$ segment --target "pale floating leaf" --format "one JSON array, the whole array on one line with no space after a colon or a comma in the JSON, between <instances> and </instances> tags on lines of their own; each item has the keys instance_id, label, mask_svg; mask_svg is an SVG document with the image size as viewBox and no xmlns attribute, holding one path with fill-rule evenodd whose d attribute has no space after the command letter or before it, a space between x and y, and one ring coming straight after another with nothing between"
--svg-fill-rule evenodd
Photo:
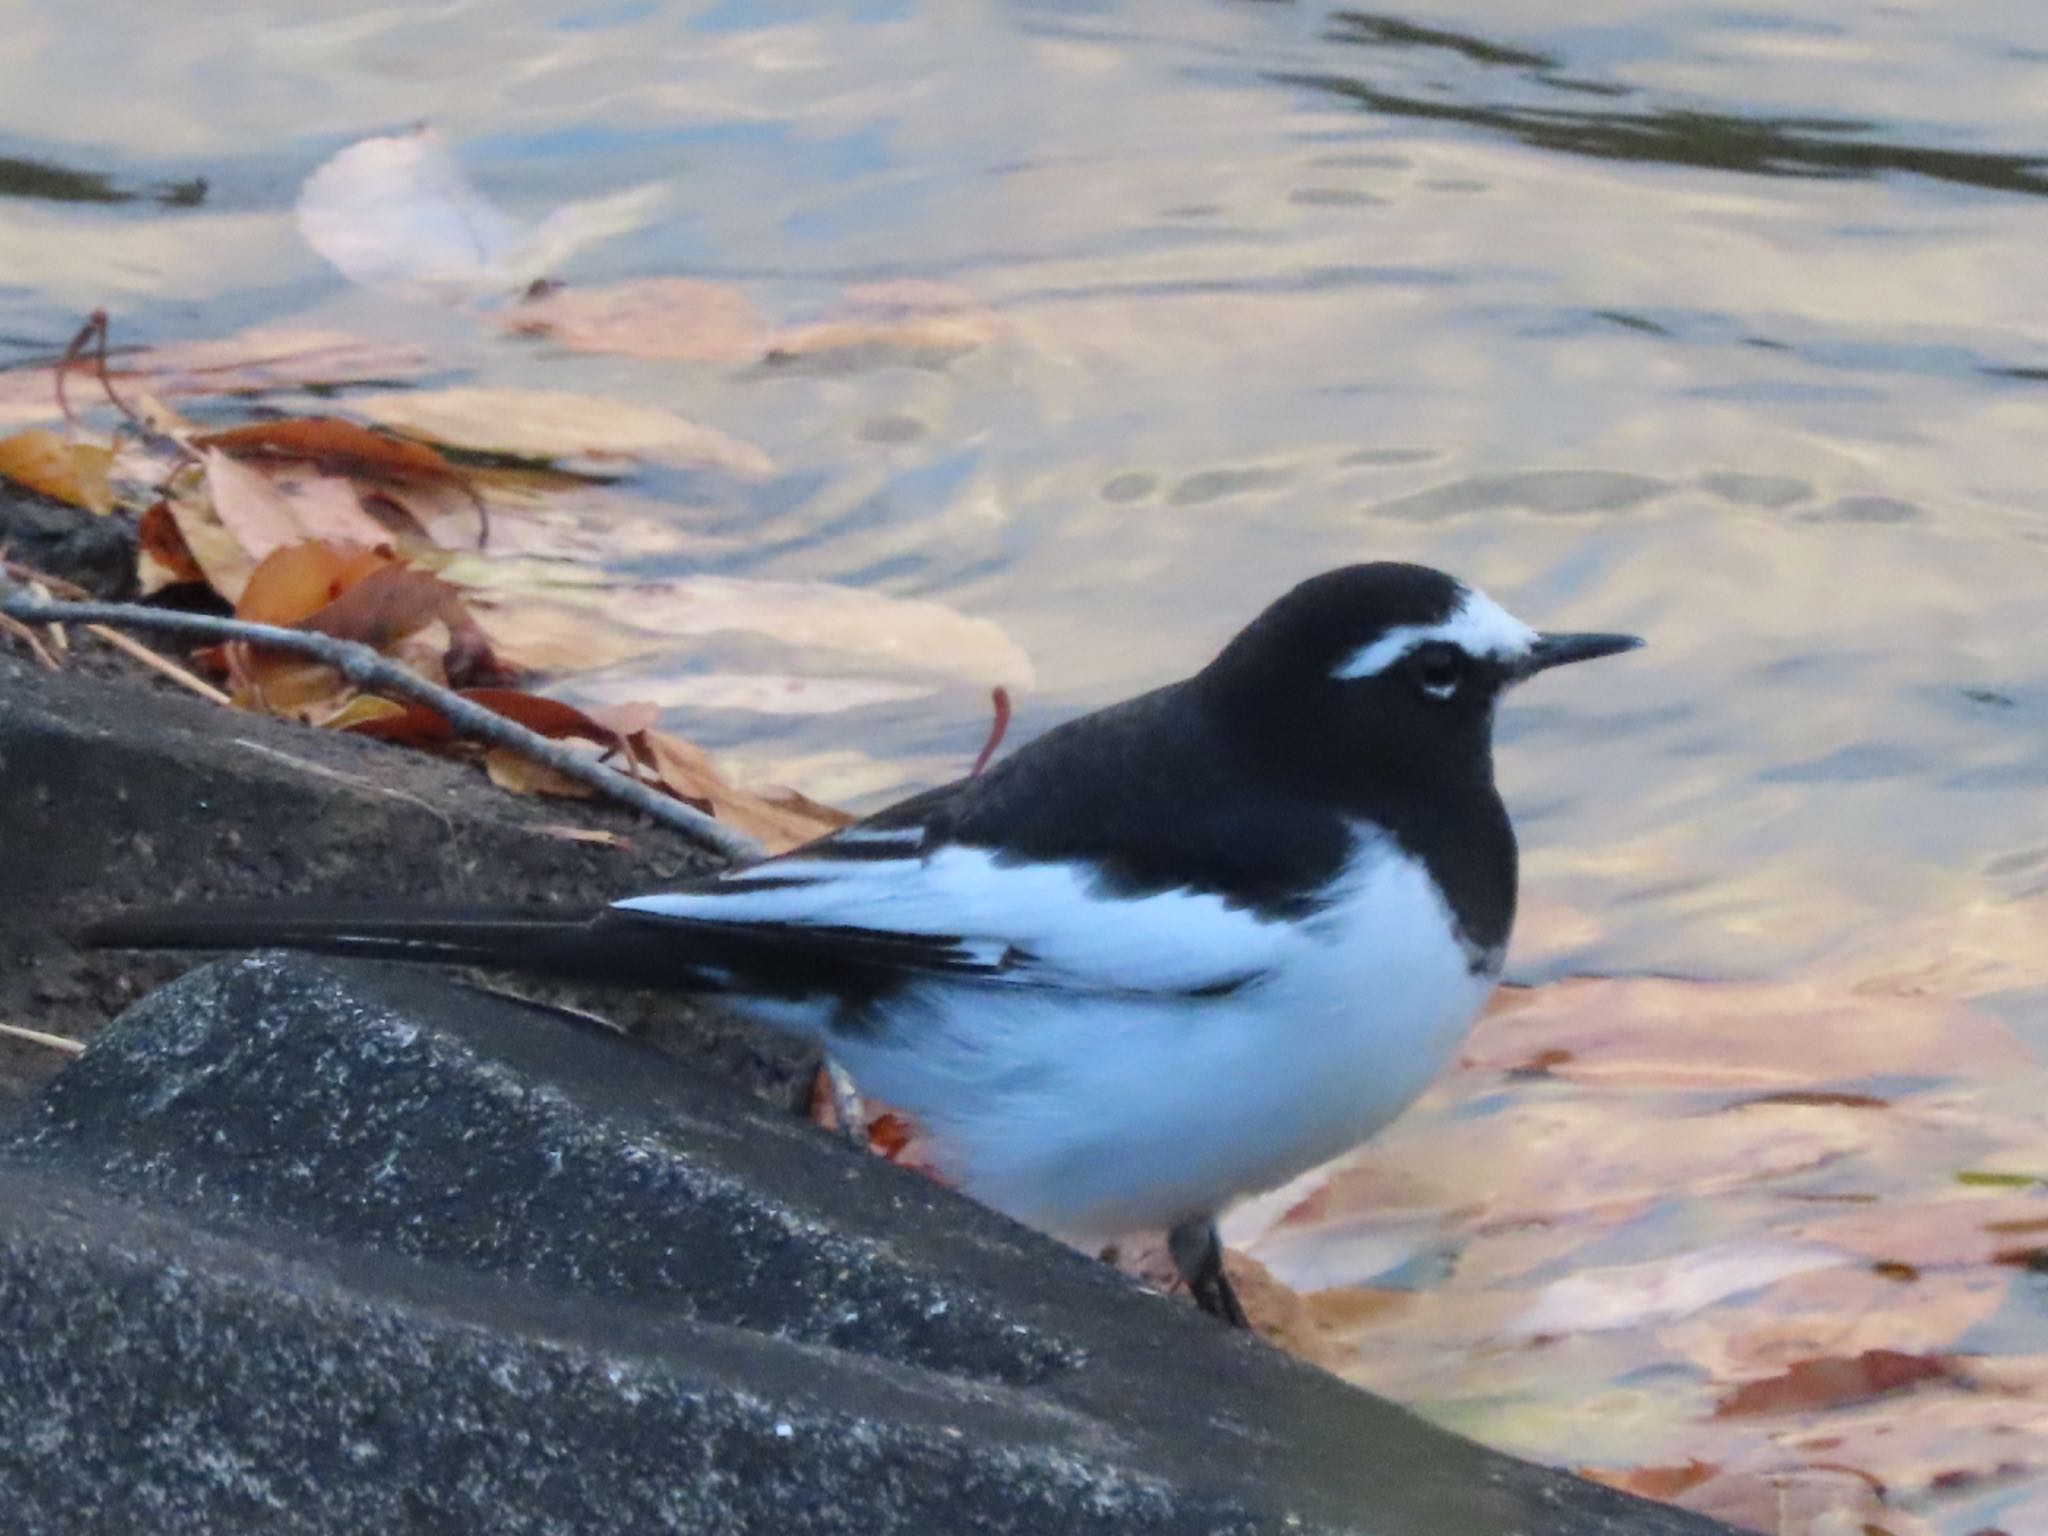
<instances>
[{"instance_id":1,"label":"pale floating leaf","mask_svg":"<svg viewBox=\"0 0 2048 1536\"><path fill-rule=\"evenodd\" d=\"M768 340L768 361L821 360L852 368L903 356L915 360L941 360L984 346L1004 333L1002 321L973 295L948 285L918 279L850 286L837 306L817 321L778 329Z\"/></svg>"},{"instance_id":2,"label":"pale floating leaf","mask_svg":"<svg viewBox=\"0 0 2048 1536\"><path fill-rule=\"evenodd\" d=\"M1937 1201L1895 1200L1807 1222L1792 1229L1793 1236L1826 1244L1880 1263L1904 1264L1917 1268L1945 1268L1989 1264L2005 1256L2048 1248L2048 1197L2010 1194L1973 1194L1960 1190L1952 1197Z\"/></svg>"},{"instance_id":3,"label":"pale floating leaf","mask_svg":"<svg viewBox=\"0 0 2048 1536\"><path fill-rule=\"evenodd\" d=\"M755 445L653 406L562 391L464 387L429 392L394 391L356 396L347 403L354 410L387 427L454 448L550 463L562 461L646 460L723 469L739 475L764 476L774 473L773 461Z\"/></svg>"},{"instance_id":4,"label":"pale floating leaf","mask_svg":"<svg viewBox=\"0 0 2048 1536\"><path fill-rule=\"evenodd\" d=\"M496 323L513 334L542 337L573 350L650 359L726 363L745 361L760 356L769 334L766 322L743 295L728 286L678 277L659 277L630 281L594 289L561 289L533 297L499 314Z\"/></svg>"},{"instance_id":5,"label":"pale floating leaf","mask_svg":"<svg viewBox=\"0 0 2048 1536\"><path fill-rule=\"evenodd\" d=\"M1761 984L1705 983L1666 979L1586 979L1504 994L1462 1052L1467 1065L1506 1072L1539 1063L1546 1074L1570 1081L1619 1086L1769 1090L1890 1076L1953 1075L1963 1063L1974 1071L2032 1066L2033 1056L2006 1024L1986 1012L1938 996L1890 996L1808 981Z\"/></svg>"},{"instance_id":6,"label":"pale floating leaf","mask_svg":"<svg viewBox=\"0 0 2048 1536\"><path fill-rule=\"evenodd\" d=\"M554 666L591 668L663 648L666 642L723 633L760 634L792 647L838 651L913 670L1023 691L1034 676L1028 656L997 625L933 602L824 583L700 576L628 584L582 568L536 561L497 561L457 554L441 562L441 575L473 595L493 644L516 665L542 665L514 657L537 650L556 658Z\"/></svg>"},{"instance_id":7,"label":"pale floating leaf","mask_svg":"<svg viewBox=\"0 0 2048 1536\"><path fill-rule=\"evenodd\" d=\"M820 715L932 697L937 687L877 678L843 677L807 677L785 674L713 673L672 676L652 675L587 680L572 690L577 697L597 703L645 700L664 709L723 710L776 715Z\"/></svg>"}]
</instances>

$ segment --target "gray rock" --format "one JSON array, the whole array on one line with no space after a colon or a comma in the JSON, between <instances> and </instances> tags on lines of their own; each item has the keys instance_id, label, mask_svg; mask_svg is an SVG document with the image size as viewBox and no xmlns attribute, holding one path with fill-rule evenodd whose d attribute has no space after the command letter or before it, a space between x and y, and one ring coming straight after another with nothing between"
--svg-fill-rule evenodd
<instances>
[{"instance_id":1,"label":"gray rock","mask_svg":"<svg viewBox=\"0 0 2048 1536\"><path fill-rule=\"evenodd\" d=\"M153 985L180 974L187 960L80 950L73 935L90 920L127 907L169 901L296 895L553 902L593 907L620 894L704 870L705 857L676 836L602 804L518 798L497 789L475 766L216 706L172 689L106 673L108 655L82 636L64 673L52 676L0 644L0 1019L83 1039ZM616 1022L657 1030L665 1042L785 1098L805 1052L683 1001L565 987L539 989L554 1000L598 1007ZM58 1057L0 1039L0 1112L49 1075ZM571 841L565 828L609 833L623 844Z\"/></svg>"},{"instance_id":2,"label":"gray rock","mask_svg":"<svg viewBox=\"0 0 2048 1536\"><path fill-rule=\"evenodd\" d=\"M1723 1528L1476 1447L1276 1353L931 1183L858 1153L644 1046L420 973L268 956L213 965L135 1007L50 1086L0 1158L0 1508L35 1532L669 1532L1371 1532L1381 1536L1703 1535Z\"/></svg>"}]
</instances>

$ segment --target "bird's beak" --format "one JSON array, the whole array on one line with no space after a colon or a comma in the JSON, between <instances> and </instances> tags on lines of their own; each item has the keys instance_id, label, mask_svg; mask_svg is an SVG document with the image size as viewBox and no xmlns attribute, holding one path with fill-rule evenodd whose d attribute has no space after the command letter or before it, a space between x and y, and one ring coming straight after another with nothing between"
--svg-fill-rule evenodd
<instances>
[{"instance_id":1,"label":"bird's beak","mask_svg":"<svg viewBox=\"0 0 2048 1536\"><path fill-rule=\"evenodd\" d=\"M1642 639L1632 635L1608 633L1546 633L1540 635L1515 670L1514 680L1519 681L1557 666L1618 654L1638 648L1644 644Z\"/></svg>"}]
</instances>

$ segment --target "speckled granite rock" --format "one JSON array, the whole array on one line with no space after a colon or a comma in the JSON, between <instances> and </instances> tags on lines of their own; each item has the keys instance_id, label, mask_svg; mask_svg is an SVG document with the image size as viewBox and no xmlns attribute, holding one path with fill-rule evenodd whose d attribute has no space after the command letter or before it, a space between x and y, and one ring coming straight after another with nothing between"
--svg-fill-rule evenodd
<instances>
[{"instance_id":1,"label":"speckled granite rock","mask_svg":"<svg viewBox=\"0 0 2048 1536\"><path fill-rule=\"evenodd\" d=\"M1721 1527L1479 1449L1267 1349L914 1176L886 1166L642 1046L425 975L272 956L215 964L135 1007L55 1081L0 1159L0 1508L24 1531L389 1532L1371 1532L1378 1536L1702 1536Z\"/></svg>"}]
</instances>

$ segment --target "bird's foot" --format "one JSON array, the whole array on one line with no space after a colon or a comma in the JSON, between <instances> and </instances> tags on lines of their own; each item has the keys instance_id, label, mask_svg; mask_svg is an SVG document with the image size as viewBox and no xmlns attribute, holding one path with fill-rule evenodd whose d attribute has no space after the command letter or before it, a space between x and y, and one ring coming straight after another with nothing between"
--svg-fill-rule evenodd
<instances>
[{"instance_id":1,"label":"bird's foot","mask_svg":"<svg viewBox=\"0 0 2048 1536\"><path fill-rule=\"evenodd\" d=\"M1236 1328L1249 1330L1251 1326L1224 1268L1222 1243L1213 1220L1205 1216L1183 1221L1168 1231L1168 1249L1176 1268L1200 1309Z\"/></svg>"}]
</instances>

